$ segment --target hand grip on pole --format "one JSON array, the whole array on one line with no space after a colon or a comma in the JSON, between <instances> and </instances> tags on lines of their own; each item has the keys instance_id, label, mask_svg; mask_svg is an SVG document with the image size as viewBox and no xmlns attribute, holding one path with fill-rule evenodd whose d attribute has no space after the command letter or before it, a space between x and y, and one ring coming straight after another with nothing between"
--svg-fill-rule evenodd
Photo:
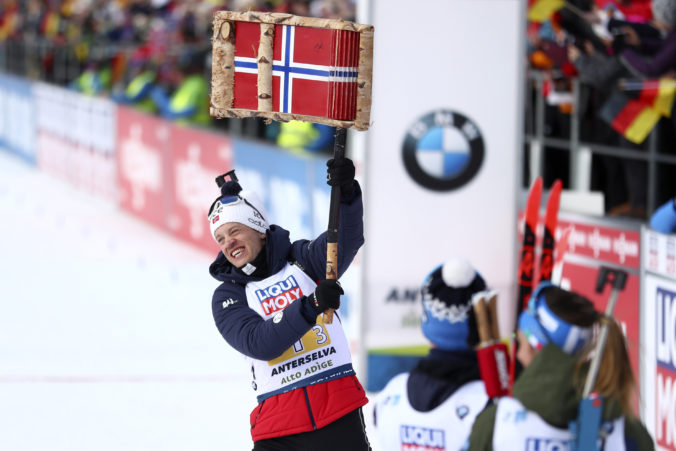
<instances>
[{"instance_id":1,"label":"hand grip on pole","mask_svg":"<svg viewBox=\"0 0 676 451\"><path fill-rule=\"evenodd\" d=\"M327 235L327 251L326 274L326 279L338 279L338 233L341 191L339 186L331 186L331 194ZM344 158L346 134L346 129L340 127L336 129L334 145L334 160L338 160ZM333 321L333 309L329 309L323 313L323 322L330 325Z\"/></svg>"},{"instance_id":2,"label":"hand grip on pole","mask_svg":"<svg viewBox=\"0 0 676 451\"><path fill-rule=\"evenodd\" d=\"M472 303L477 325L480 342L477 351L477 356L480 373L488 396L492 398L509 394L509 385L508 354L506 345L500 342L499 331L497 319L497 291L483 291L473 294Z\"/></svg>"}]
</instances>

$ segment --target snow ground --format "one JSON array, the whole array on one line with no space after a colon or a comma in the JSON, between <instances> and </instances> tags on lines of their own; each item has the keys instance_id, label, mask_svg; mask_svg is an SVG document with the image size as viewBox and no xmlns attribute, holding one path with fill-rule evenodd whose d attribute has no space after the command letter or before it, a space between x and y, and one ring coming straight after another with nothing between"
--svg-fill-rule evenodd
<instances>
[{"instance_id":1,"label":"snow ground","mask_svg":"<svg viewBox=\"0 0 676 451\"><path fill-rule=\"evenodd\" d=\"M0 449L8 451L126 451L251 450L248 415L256 403L243 359L223 341L213 323L210 308L211 295L217 283L207 272L213 256L191 247L117 209L114 205L77 190L64 182L36 170L0 150Z\"/></svg>"}]
</instances>

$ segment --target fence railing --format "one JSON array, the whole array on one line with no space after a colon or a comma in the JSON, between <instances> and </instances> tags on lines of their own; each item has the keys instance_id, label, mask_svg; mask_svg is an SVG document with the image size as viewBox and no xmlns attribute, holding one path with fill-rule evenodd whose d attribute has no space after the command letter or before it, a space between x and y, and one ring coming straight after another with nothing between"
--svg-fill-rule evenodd
<instances>
[{"instance_id":1,"label":"fence railing","mask_svg":"<svg viewBox=\"0 0 676 451\"><path fill-rule=\"evenodd\" d=\"M581 93L585 86L576 78L570 80L570 87L572 108L569 114L570 125L568 136L560 137L546 136L545 105L544 84L550 78L541 71L529 71L526 78L527 87L526 92L531 94L526 101L526 113L524 141L526 145L529 159L529 183L538 176L542 176L545 171L545 153L548 148L558 149L568 151L569 161L569 189L586 192L590 191L591 168L592 154L614 156L622 159L647 162L646 193L647 191L646 212L652 212L663 199L659 199L659 170L668 165L676 165L676 149L669 149L667 145L661 142L658 127L654 128L641 148L631 149L605 143L582 140L581 135L582 122L580 112ZM676 192L676 186L673 192L667 194L673 196Z\"/></svg>"}]
</instances>

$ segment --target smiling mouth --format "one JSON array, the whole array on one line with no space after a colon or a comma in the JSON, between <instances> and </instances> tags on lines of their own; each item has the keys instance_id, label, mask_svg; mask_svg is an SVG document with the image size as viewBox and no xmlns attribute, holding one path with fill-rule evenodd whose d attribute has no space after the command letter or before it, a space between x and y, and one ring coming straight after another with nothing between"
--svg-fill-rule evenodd
<instances>
[{"instance_id":1,"label":"smiling mouth","mask_svg":"<svg viewBox=\"0 0 676 451\"><path fill-rule=\"evenodd\" d=\"M243 248L239 248L235 250L231 253L231 256L234 258L236 258L245 251L244 250Z\"/></svg>"}]
</instances>

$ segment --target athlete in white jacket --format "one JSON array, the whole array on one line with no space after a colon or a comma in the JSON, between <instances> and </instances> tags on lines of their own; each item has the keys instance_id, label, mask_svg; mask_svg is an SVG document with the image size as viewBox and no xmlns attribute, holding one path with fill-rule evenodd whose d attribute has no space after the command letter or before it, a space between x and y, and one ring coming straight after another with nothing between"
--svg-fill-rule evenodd
<instances>
[{"instance_id":1,"label":"athlete in white jacket","mask_svg":"<svg viewBox=\"0 0 676 451\"><path fill-rule=\"evenodd\" d=\"M423 333L433 346L429 354L410 372L395 376L377 396L374 414L378 439L384 451L414 449L459 450L467 441L475 416L486 406L488 399L480 375L474 346L478 343L478 334L472 306L472 294L486 289L486 284L478 272L465 260L453 259L433 270L423 282L422 291L423 312L422 327Z\"/></svg>"}]
</instances>

